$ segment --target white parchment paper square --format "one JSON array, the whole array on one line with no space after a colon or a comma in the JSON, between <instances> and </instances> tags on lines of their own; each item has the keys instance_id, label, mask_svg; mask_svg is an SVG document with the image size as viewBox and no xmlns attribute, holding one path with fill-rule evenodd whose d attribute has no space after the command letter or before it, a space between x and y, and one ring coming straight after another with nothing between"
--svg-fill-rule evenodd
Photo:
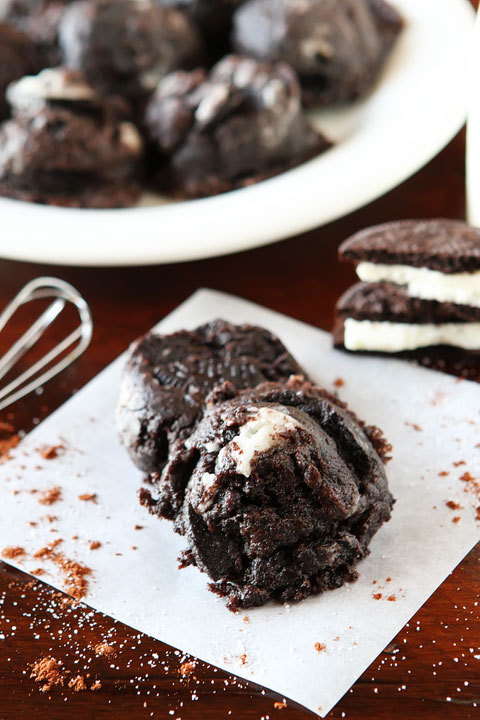
<instances>
[{"instance_id":1,"label":"white parchment paper square","mask_svg":"<svg viewBox=\"0 0 480 720\"><path fill-rule=\"evenodd\" d=\"M260 324L277 333L310 375L320 384L331 390L337 377L345 381L337 392L366 421L380 426L394 446L394 460L387 466L391 489L397 500L392 519L372 540L370 556L361 563L358 582L291 606L270 605L235 615L227 611L223 602L207 590L208 578L193 567L178 571L177 558L185 543L173 531L170 523L153 518L138 504L137 493L142 478L118 443L113 420L123 359L116 361L29 435L15 453L15 457L0 468L0 547L22 545L30 555L12 563L30 572L40 564L31 554L57 537L62 538L61 552L93 569L85 602L101 611L171 645L222 668L269 687L322 715L328 712L480 538L480 531L475 519L475 497L464 492L469 486L459 478L466 472L480 476L480 386L395 360L349 356L332 350L330 335L245 301L213 291L200 290L158 325L161 333L192 327L220 316L230 321ZM62 500L49 508L38 503L39 492L56 486L62 487ZM61 441L66 450L53 460L42 459L38 448ZM46 563L42 579L62 589L64 579L54 565ZM97 504L78 500L83 493L97 493ZM460 503L463 509L454 513L445 504L449 499ZM103 543L99 550L89 551L92 539ZM44 518L48 512L59 517L53 525ZM325 650L318 653L314 643L323 643ZM461 516L460 523L451 522L455 513ZM374 592L382 592L382 600L373 599Z\"/></svg>"}]
</instances>

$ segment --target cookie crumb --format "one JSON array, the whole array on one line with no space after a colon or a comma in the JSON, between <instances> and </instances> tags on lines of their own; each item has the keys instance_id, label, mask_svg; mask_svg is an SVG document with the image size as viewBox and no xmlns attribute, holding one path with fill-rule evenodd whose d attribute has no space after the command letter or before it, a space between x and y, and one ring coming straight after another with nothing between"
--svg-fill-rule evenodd
<instances>
[{"instance_id":1,"label":"cookie crumb","mask_svg":"<svg viewBox=\"0 0 480 720\"><path fill-rule=\"evenodd\" d=\"M141 530L145 527L144 526L136 524L134 527L134 530Z\"/></svg>"},{"instance_id":2,"label":"cookie crumb","mask_svg":"<svg viewBox=\"0 0 480 720\"><path fill-rule=\"evenodd\" d=\"M318 642L316 642L314 646L316 651L319 653L325 651L326 651L326 645L322 643Z\"/></svg>"},{"instance_id":3,"label":"cookie crumb","mask_svg":"<svg viewBox=\"0 0 480 720\"><path fill-rule=\"evenodd\" d=\"M274 709L278 710L282 710L287 708L288 706L286 702L282 702L276 701L274 703Z\"/></svg>"},{"instance_id":4,"label":"cookie crumb","mask_svg":"<svg viewBox=\"0 0 480 720\"><path fill-rule=\"evenodd\" d=\"M345 385L345 381L343 378L339 377L340 378L336 378L333 383L334 387L339 388L344 386Z\"/></svg>"},{"instance_id":5,"label":"cookie crumb","mask_svg":"<svg viewBox=\"0 0 480 720\"><path fill-rule=\"evenodd\" d=\"M98 541L92 541L89 546L90 551L91 550L95 550L100 548L101 547L101 543Z\"/></svg>"},{"instance_id":6,"label":"cookie crumb","mask_svg":"<svg viewBox=\"0 0 480 720\"><path fill-rule=\"evenodd\" d=\"M102 684L98 679L96 682L91 685L90 690L92 691L96 691L101 689L102 688Z\"/></svg>"},{"instance_id":7,"label":"cookie crumb","mask_svg":"<svg viewBox=\"0 0 480 720\"><path fill-rule=\"evenodd\" d=\"M374 595L373 593L373 598L376 600L381 600L383 596L382 593L375 593Z\"/></svg>"},{"instance_id":8,"label":"cookie crumb","mask_svg":"<svg viewBox=\"0 0 480 720\"><path fill-rule=\"evenodd\" d=\"M393 594L387 597L387 601L392 602L396 602L397 600L397 599L396 595Z\"/></svg>"},{"instance_id":9,"label":"cookie crumb","mask_svg":"<svg viewBox=\"0 0 480 720\"><path fill-rule=\"evenodd\" d=\"M461 518L460 516L455 516L452 520L452 521L454 524L458 524L460 522Z\"/></svg>"}]
</instances>

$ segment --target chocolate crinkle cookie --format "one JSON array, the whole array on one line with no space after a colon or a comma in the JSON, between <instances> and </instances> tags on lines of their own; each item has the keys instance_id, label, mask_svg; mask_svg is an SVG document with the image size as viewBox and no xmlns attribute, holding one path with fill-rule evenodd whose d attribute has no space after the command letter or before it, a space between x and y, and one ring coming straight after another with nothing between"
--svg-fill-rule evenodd
<instances>
[{"instance_id":1,"label":"chocolate crinkle cookie","mask_svg":"<svg viewBox=\"0 0 480 720\"><path fill-rule=\"evenodd\" d=\"M305 102L310 105L352 101L364 95L374 84L403 26L402 18L395 9L383 0L276 0L246 0L234 14L233 45L237 52L253 56L263 61L286 61L299 73Z\"/></svg>"},{"instance_id":2,"label":"chocolate crinkle cookie","mask_svg":"<svg viewBox=\"0 0 480 720\"><path fill-rule=\"evenodd\" d=\"M41 50L44 61L44 67L48 65L55 65L59 63L58 34L60 22L65 9L73 0L0 0L0 21L4 21L13 26L25 32L38 46Z\"/></svg>"},{"instance_id":3,"label":"chocolate crinkle cookie","mask_svg":"<svg viewBox=\"0 0 480 720\"><path fill-rule=\"evenodd\" d=\"M203 56L203 46L198 28L188 15L172 7L161 7L151 0L114 0L83 0L72 4L64 14L60 27L60 42L64 64L82 71L91 84L106 94L117 93L133 98L145 96L155 89L160 79L175 69L193 67L199 63Z\"/></svg>"},{"instance_id":4,"label":"chocolate crinkle cookie","mask_svg":"<svg viewBox=\"0 0 480 720\"><path fill-rule=\"evenodd\" d=\"M9 107L5 96L6 90L9 84L25 75L36 72L40 69L40 58L35 45L31 39L24 33L4 23L0 23L0 120L5 119L9 113Z\"/></svg>"},{"instance_id":5,"label":"chocolate crinkle cookie","mask_svg":"<svg viewBox=\"0 0 480 720\"><path fill-rule=\"evenodd\" d=\"M163 6L173 6L186 11L193 17L207 39L209 46L209 50L224 49L228 44L228 37L231 27L231 22L233 14L237 7L241 4L243 0L155 0L156 3Z\"/></svg>"},{"instance_id":6,"label":"chocolate crinkle cookie","mask_svg":"<svg viewBox=\"0 0 480 720\"><path fill-rule=\"evenodd\" d=\"M289 66L283 63L270 64L239 56L227 56L213 67L210 73L198 69L191 73L177 72L166 77L159 84L147 108L146 115L147 132L155 148L166 159L166 169L162 179L166 186L184 196L206 196L237 188L276 174L296 165L326 150L331 145L324 137L310 126L302 107L300 89L296 75Z\"/></svg>"},{"instance_id":7,"label":"chocolate crinkle cookie","mask_svg":"<svg viewBox=\"0 0 480 720\"><path fill-rule=\"evenodd\" d=\"M201 326L192 331L181 331L169 335L147 334L132 345L123 376L117 412L117 425L121 440L136 465L146 472L159 472L167 461L170 449L177 439L187 437L203 412L206 395L218 385L228 381L232 386L241 389L269 380L282 380L302 370L278 338L265 329L246 325L238 326L219 320Z\"/></svg>"},{"instance_id":8,"label":"chocolate crinkle cookie","mask_svg":"<svg viewBox=\"0 0 480 720\"><path fill-rule=\"evenodd\" d=\"M152 491L143 490L140 497L153 513L174 519L175 530L186 538L188 549L183 556L183 564L194 564L214 581L210 589L227 598L230 610L262 605L271 600L296 601L356 579L356 564L368 554L368 546L374 534L390 518L393 500L389 491L384 466L385 453L390 449L377 429L363 428L355 416L332 396L298 376L283 383L268 382L240 392L228 382L208 397L206 412L190 436L176 442L163 473L154 478Z\"/></svg>"},{"instance_id":9,"label":"chocolate crinkle cookie","mask_svg":"<svg viewBox=\"0 0 480 720\"><path fill-rule=\"evenodd\" d=\"M142 140L135 126L126 119L127 107L121 100L102 100L80 74L63 68L43 70L38 76L27 76L9 86L6 96L12 108L13 117L0 125L0 195L48 204L82 207L118 207L130 205L136 200L140 192L138 182L143 152Z\"/></svg>"}]
</instances>

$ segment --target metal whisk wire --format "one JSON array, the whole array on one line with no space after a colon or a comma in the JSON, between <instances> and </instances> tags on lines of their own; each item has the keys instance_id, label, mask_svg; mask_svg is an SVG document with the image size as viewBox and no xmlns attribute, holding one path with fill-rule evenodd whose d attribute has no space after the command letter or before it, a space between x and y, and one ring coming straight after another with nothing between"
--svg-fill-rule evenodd
<instances>
[{"instance_id":1,"label":"metal whisk wire","mask_svg":"<svg viewBox=\"0 0 480 720\"><path fill-rule=\"evenodd\" d=\"M0 333L20 307L33 300L53 298L54 302L46 309L25 333L19 338L5 355L0 358L0 380L10 371L24 354L34 346L47 329L57 318L68 303L72 303L79 313L80 323L78 327L29 368L0 390L0 410L2 410L40 387L73 363L87 348L91 340L93 324L89 307L78 291L68 283L53 277L40 277L27 284L0 314ZM40 372L75 343L77 343L62 359L39 375Z\"/></svg>"}]
</instances>

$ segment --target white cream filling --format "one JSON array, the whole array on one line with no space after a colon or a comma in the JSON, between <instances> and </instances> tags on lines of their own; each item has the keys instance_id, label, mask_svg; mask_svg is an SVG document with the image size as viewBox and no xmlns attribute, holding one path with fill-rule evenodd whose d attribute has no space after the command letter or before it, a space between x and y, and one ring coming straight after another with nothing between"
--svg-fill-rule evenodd
<instances>
[{"instance_id":1,"label":"white cream filling","mask_svg":"<svg viewBox=\"0 0 480 720\"><path fill-rule=\"evenodd\" d=\"M237 473L247 477L251 475L253 458L258 454L264 453L283 441L279 434L299 428L300 424L290 416L278 410L266 407L257 409L253 418L240 427L238 435L220 451L217 460L218 464L227 456L233 460Z\"/></svg>"},{"instance_id":2,"label":"white cream filling","mask_svg":"<svg viewBox=\"0 0 480 720\"><path fill-rule=\"evenodd\" d=\"M249 477L252 471L252 461L256 455L265 452L282 443L282 433L299 428L301 424L289 415L278 410L266 407L260 408L253 407L249 409L254 413L253 417L241 426L236 437L221 449L216 460L214 473L205 472L201 475L193 476L189 484L193 494L193 507L197 513L203 514L211 507L218 491L219 481L217 474L222 464L233 465L234 470L241 475ZM205 443L204 448L207 452L217 451L219 447L218 442L213 440Z\"/></svg>"},{"instance_id":3,"label":"white cream filling","mask_svg":"<svg viewBox=\"0 0 480 720\"><path fill-rule=\"evenodd\" d=\"M395 265L377 264L366 262L360 262L356 269L358 277L364 282L370 283L383 281L406 286L406 290L409 296L429 300L435 300L439 302L451 302L480 308L480 272L447 274L425 268L417 268L405 265Z\"/></svg>"},{"instance_id":4,"label":"white cream filling","mask_svg":"<svg viewBox=\"0 0 480 720\"><path fill-rule=\"evenodd\" d=\"M95 92L87 83L75 74L62 68L47 68L35 76L26 76L8 86L7 95L8 102L15 108L21 110L28 110L37 105L49 100L82 101L88 101L95 98Z\"/></svg>"},{"instance_id":5,"label":"white cream filling","mask_svg":"<svg viewBox=\"0 0 480 720\"><path fill-rule=\"evenodd\" d=\"M348 317L344 324L344 345L346 349L353 351L375 351L391 353L438 345L447 345L467 350L480 350L480 322L472 323L419 324L383 322L377 322L365 320L359 321Z\"/></svg>"}]
</instances>

